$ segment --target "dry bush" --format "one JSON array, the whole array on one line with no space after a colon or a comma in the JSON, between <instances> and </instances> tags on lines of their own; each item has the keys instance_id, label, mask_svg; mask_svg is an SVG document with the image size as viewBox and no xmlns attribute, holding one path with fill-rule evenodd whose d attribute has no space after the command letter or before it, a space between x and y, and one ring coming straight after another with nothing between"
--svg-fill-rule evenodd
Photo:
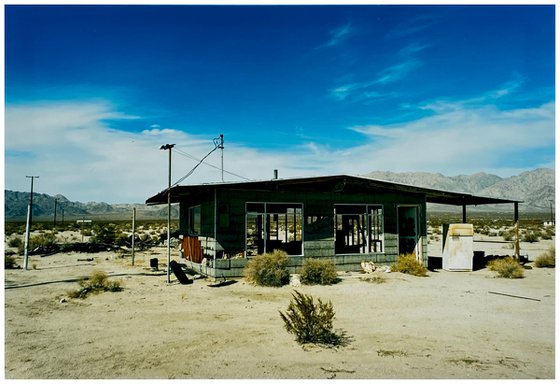
<instances>
[{"instance_id":1,"label":"dry bush","mask_svg":"<svg viewBox=\"0 0 560 384\"><path fill-rule=\"evenodd\" d=\"M508 256L508 257L500 259L491 260L487 265L490 270L497 272L499 277L510 278L524 278L524 268L512 257Z\"/></svg>"},{"instance_id":2,"label":"dry bush","mask_svg":"<svg viewBox=\"0 0 560 384\"><path fill-rule=\"evenodd\" d=\"M396 261L390 269L394 272L399 272L416 276L422 277L427 276L427 268L420 262L416 258L415 254L409 253L411 254L403 254L398 256Z\"/></svg>"},{"instance_id":3,"label":"dry bush","mask_svg":"<svg viewBox=\"0 0 560 384\"><path fill-rule=\"evenodd\" d=\"M311 259L306 259L303 264L303 268L300 279L302 284L309 285L330 285L338 283L340 280L337 274L335 265L331 260Z\"/></svg>"},{"instance_id":4,"label":"dry bush","mask_svg":"<svg viewBox=\"0 0 560 384\"><path fill-rule=\"evenodd\" d=\"M92 293L109 292L116 292L122 290L122 282L119 280L115 280L109 281L106 273L102 271L94 271L90 277L79 282L80 288L75 291L71 291L68 293L69 297L74 298L85 298L88 294Z\"/></svg>"},{"instance_id":5,"label":"dry bush","mask_svg":"<svg viewBox=\"0 0 560 384\"><path fill-rule=\"evenodd\" d=\"M253 284L263 286L279 287L289 283L288 256L286 252L278 250L275 250L271 253L266 253L255 257L248 262L244 269L244 273L248 281Z\"/></svg>"},{"instance_id":6,"label":"dry bush","mask_svg":"<svg viewBox=\"0 0 560 384\"><path fill-rule=\"evenodd\" d=\"M5 255L5 269L18 269L19 267L16 262L16 258L13 256L9 255Z\"/></svg>"},{"instance_id":7,"label":"dry bush","mask_svg":"<svg viewBox=\"0 0 560 384\"><path fill-rule=\"evenodd\" d=\"M548 268L555 268L555 247L553 246L535 259L535 266L541 268L545 267Z\"/></svg>"},{"instance_id":8,"label":"dry bush","mask_svg":"<svg viewBox=\"0 0 560 384\"><path fill-rule=\"evenodd\" d=\"M539 240L539 233L536 232L531 230L526 232L525 233L520 241L532 243L540 241Z\"/></svg>"},{"instance_id":9,"label":"dry bush","mask_svg":"<svg viewBox=\"0 0 560 384\"><path fill-rule=\"evenodd\" d=\"M51 232L46 232L48 233L43 232L43 233L34 236L30 236L28 247L28 250L31 251L35 249L40 247L44 249L49 249L57 243L56 235ZM18 254L23 255L25 251L25 243L23 240L18 247Z\"/></svg>"},{"instance_id":10,"label":"dry bush","mask_svg":"<svg viewBox=\"0 0 560 384\"><path fill-rule=\"evenodd\" d=\"M335 312L330 301L325 303L319 298L315 304L313 296L303 294L295 290L291 301L285 314L280 311L280 315L284 323L285 329L290 333L294 334L298 343L303 344L311 343L332 346L341 345L344 341L344 336L334 332L332 323L335 316Z\"/></svg>"},{"instance_id":11,"label":"dry bush","mask_svg":"<svg viewBox=\"0 0 560 384\"><path fill-rule=\"evenodd\" d=\"M360 280L365 282L378 284L385 283L387 279L385 276L377 274L370 274L365 277L360 277Z\"/></svg>"},{"instance_id":12,"label":"dry bush","mask_svg":"<svg viewBox=\"0 0 560 384\"><path fill-rule=\"evenodd\" d=\"M21 246L23 246L23 241L21 238L17 237L13 237L8 240L7 245L10 247L18 248Z\"/></svg>"}]
</instances>

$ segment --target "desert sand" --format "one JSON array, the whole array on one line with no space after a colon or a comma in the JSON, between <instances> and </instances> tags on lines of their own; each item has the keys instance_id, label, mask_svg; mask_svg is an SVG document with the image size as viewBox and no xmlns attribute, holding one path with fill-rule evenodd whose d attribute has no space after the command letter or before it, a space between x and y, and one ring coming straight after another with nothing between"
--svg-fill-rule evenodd
<instances>
[{"instance_id":1,"label":"desert sand","mask_svg":"<svg viewBox=\"0 0 560 384\"><path fill-rule=\"evenodd\" d=\"M61 253L46 257L30 256L29 270L5 270L5 377L9 379L168 379L250 378L273 379L391 379L395 378L550 379L555 378L555 269L537 268L526 270L524 279L503 279L487 269L469 272L430 271L428 277L416 277L398 273L383 273L385 283L364 282L365 273L340 272L341 282L331 286L285 286L281 288L255 287L241 278L229 286L210 287L211 280L198 279L191 285L180 285L174 275L168 286L164 272L150 272L149 259L158 257L162 271L166 260L166 247L137 253L133 267L129 256L124 258L109 252L93 254ZM347 346L332 348L309 345L301 347L284 328L278 311L286 311L294 289L332 302L337 315L333 325L350 339ZM112 279L121 279L125 290L91 295L84 299L68 299L68 291L78 289L78 280L96 270L105 271ZM531 260L552 245L552 240L531 244L522 243L522 253L528 253ZM429 253L437 255L439 244L431 241ZM18 265L23 265L22 257L17 258ZM476 249L490 244L476 244ZM497 292L525 298L501 295Z\"/></svg>"}]
</instances>

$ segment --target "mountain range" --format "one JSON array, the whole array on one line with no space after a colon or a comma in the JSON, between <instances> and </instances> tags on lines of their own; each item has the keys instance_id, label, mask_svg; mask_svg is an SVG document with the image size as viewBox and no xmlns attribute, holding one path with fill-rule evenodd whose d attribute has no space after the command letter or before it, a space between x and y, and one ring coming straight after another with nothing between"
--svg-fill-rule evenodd
<instances>
[{"instance_id":1,"label":"mountain range","mask_svg":"<svg viewBox=\"0 0 560 384\"><path fill-rule=\"evenodd\" d=\"M555 197L555 174L552 169L540 168L514 176L505 178L481 172L472 175L446 176L438 173L410 172L399 173L379 171L375 171L362 176L404 184L455 192L463 192L483 196L519 200L524 201L520 205L520 210L530 212L548 212ZM33 198L33 217L37 219L54 219L55 199L57 207L57 220L63 220L63 214L66 219L86 218L107 219L125 219L131 217L133 208L136 208L138 219L152 219L159 220L167 218L167 206L147 206L143 204L109 204L102 202L72 202L62 195L51 196L46 194L34 193ZM30 192L22 192L5 190L5 218L9 220L25 220L29 202ZM178 218L178 206L174 205L172 209L172 218ZM499 206L482 208L489 210L504 208Z\"/></svg>"},{"instance_id":2,"label":"mountain range","mask_svg":"<svg viewBox=\"0 0 560 384\"><path fill-rule=\"evenodd\" d=\"M520 200L520 210L533 212L550 211L551 201L554 202L555 196L555 171L547 168L540 168L531 171L527 171L515 176L504 178L495 175L482 172L470 175L461 175L449 177L438 173L410 172L398 173L379 171L369 173L363 176L404 184L453 192L463 192L475 195L516 200ZM493 206L492 209L499 209L501 206Z\"/></svg>"}]
</instances>

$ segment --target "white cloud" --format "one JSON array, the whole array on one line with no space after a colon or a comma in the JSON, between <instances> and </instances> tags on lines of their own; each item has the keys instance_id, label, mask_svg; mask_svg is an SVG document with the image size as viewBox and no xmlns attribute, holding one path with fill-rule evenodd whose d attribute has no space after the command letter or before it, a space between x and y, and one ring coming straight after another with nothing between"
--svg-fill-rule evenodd
<instances>
[{"instance_id":1,"label":"white cloud","mask_svg":"<svg viewBox=\"0 0 560 384\"><path fill-rule=\"evenodd\" d=\"M177 144L172 154L173 182L185 175L215 146L211 140L219 134L213 132L201 138L172 128L152 127L136 132L117 131L118 119L131 119L126 114L118 113L108 103L53 104L6 106L5 159L5 188L27 192L30 182L24 175L39 175L35 188L36 192L52 194L61 193L73 201L140 202L167 187L168 153L159 149L162 144L170 143ZM536 108L501 111L494 107L467 106L460 103L431 103L433 115L401 124L385 126L354 125L348 129L365 136L360 145L344 149L335 149L313 142L280 151L260 150L226 141L224 153L225 170L254 180L271 179L274 169L278 169L281 178L336 174L363 174L374 170L439 172L450 175L487 171L503 176L533 168L536 164L529 164L525 167L503 166L526 150L540 150L554 145L554 103L548 103ZM183 184L221 181L220 152L216 151L206 159L213 167L202 164ZM242 181L226 172L225 181Z\"/></svg>"},{"instance_id":2,"label":"white cloud","mask_svg":"<svg viewBox=\"0 0 560 384\"><path fill-rule=\"evenodd\" d=\"M107 123L107 119L129 119L129 116L117 112L107 103L58 103L6 106L5 159L5 189L28 191L29 185L25 175L40 175L34 189L39 193L62 194L71 200L117 202L141 202L166 187L168 178L168 153L159 149L162 144L170 143L177 144L172 154L172 181L174 182L186 174L209 152L214 148L213 140L218 134L211 133L206 137L194 136L175 129L152 126L139 132L128 132L114 129ZM226 171L252 179L270 179L274 169L279 169L282 177L298 176L303 174L302 165L291 153L264 152L226 142L224 161ZM183 184L221 181L220 154L217 150L206 161L216 167L201 165ZM228 181L242 181L226 172L224 179ZM304 168L313 161L303 163Z\"/></svg>"},{"instance_id":3,"label":"white cloud","mask_svg":"<svg viewBox=\"0 0 560 384\"><path fill-rule=\"evenodd\" d=\"M356 126L349 129L364 134L369 139L367 144L351 151L353 156L363 152L363 160L369 169L401 171L436 171L452 175L492 169L497 172L499 164L508 163L508 158L514 159L525 151L545 148L554 142L554 103L548 103L536 108L519 109L510 111L501 111L492 106L475 108L462 108L457 105L446 109L436 108L440 112L432 116L401 124L390 126ZM528 164L526 168L519 168L518 171L534 168L534 164Z\"/></svg>"}]
</instances>

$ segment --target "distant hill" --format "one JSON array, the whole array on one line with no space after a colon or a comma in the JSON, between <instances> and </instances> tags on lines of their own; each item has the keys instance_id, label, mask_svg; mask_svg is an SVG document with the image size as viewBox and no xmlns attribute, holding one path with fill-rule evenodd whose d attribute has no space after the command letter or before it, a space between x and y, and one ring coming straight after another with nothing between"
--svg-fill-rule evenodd
<instances>
[{"instance_id":1,"label":"distant hill","mask_svg":"<svg viewBox=\"0 0 560 384\"><path fill-rule=\"evenodd\" d=\"M409 172L405 173L382 172L376 171L363 176L399 183L457 192L464 192L484 196L509 199L523 200L519 210L535 212L548 212L550 208L550 200L554 200L555 192L555 172L550 169L536 169L519 175L506 178L484 173L448 177L438 173ZM132 217L132 208L136 208L138 219L167 219L167 209L166 205L148 206L141 204L118 204L112 205L102 202L72 202L62 195L51 196L46 194L34 193L33 217L37 219L53 219L55 200L57 200L57 221L62 219L62 211L66 220L75 219L84 217L88 219L124 219ZM5 190L5 218L12 220L25 220L29 201L29 192L21 192ZM479 208L483 210L489 210L512 209L503 205ZM179 205L172 205L172 215L174 219L178 218Z\"/></svg>"},{"instance_id":2,"label":"distant hill","mask_svg":"<svg viewBox=\"0 0 560 384\"><path fill-rule=\"evenodd\" d=\"M90 202L86 203L69 201L64 195L60 195L51 196L47 194L33 193L33 215L34 219L43 220L47 219L54 220L55 198L57 201L57 221L61 221L64 214L64 220L72 220L81 218L102 220L131 218L133 209L136 208L136 215L139 220L144 219L154 219L158 220L167 218L167 205L148 206L144 204L116 204L112 205L104 202ZM25 220L29 203L30 193L5 190L5 218L13 220ZM172 218L176 219L179 215L179 210L177 205L172 205Z\"/></svg>"},{"instance_id":3,"label":"distant hill","mask_svg":"<svg viewBox=\"0 0 560 384\"><path fill-rule=\"evenodd\" d=\"M506 178L484 173L478 173L471 175L447 176L437 173L412 172L400 173L377 171L369 173L363 176L400 183L455 192L463 192L483 196L524 201L520 205L520 209L527 211L550 211L550 200L555 201L555 173L552 169L542 168L530 171L524 172L519 175Z\"/></svg>"}]
</instances>

